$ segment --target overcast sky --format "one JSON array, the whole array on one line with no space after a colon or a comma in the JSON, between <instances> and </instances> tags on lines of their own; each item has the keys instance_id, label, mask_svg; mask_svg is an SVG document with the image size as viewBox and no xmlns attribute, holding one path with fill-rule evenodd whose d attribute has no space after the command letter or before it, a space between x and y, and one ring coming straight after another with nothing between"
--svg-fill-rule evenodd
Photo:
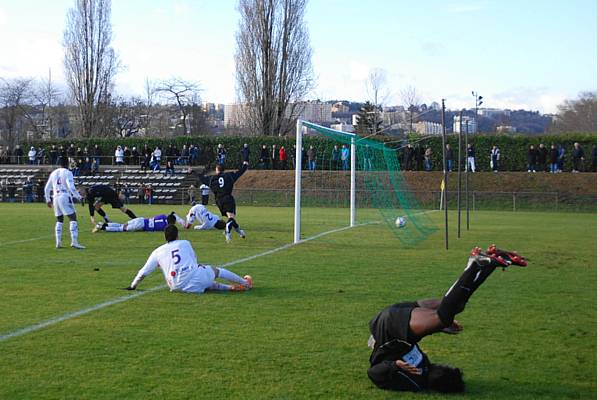
<instances>
[{"instance_id":1,"label":"overcast sky","mask_svg":"<svg viewBox=\"0 0 597 400\"><path fill-rule=\"evenodd\" d=\"M306 21L310 35L317 86L309 98L363 101L368 99L365 82L371 68L381 68L387 71L387 104L400 104L400 91L407 86L414 86L427 104L445 98L449 108L473 107L472 89L484 96L486 107L538 110L547 113L556 111L556 106L567 98L575 98L580 91L597 90L597 52L593 47L597 40L597 0L429 0L421 2L406 0L309 0ZM176 76L201 83L203 100L228 104L235 100L234 69L235 34L238 21L235 0L113 0L112 17L114 36L113 45L125 67L116 80L117 93L125 95L141 94L145 78L160 79ZM0 0L0 77L46 77L50 68L55 81L63 81L63 50L61 45L65 16L75 0Z\"/></svg>"}]
</instances>

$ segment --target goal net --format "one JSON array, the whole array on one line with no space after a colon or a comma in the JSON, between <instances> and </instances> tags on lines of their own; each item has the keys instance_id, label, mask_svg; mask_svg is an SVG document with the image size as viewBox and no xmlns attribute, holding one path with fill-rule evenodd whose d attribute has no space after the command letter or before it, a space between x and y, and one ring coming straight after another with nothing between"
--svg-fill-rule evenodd
<instances>
[{"instance_id":1,"label":"goal net","mask_svg":"<svg viewBox=\"0 0 597 400\"><path fill-rule=\"evenodd\" d=\"M295 198L294 239L295 243L301 241L306 232L316 234L318 230L364 225L385 224L401 242L409 246L416 245L438 229L429 216L429 210L422 209L413 194L408 188L400 169L396 149L391 148L378 141L299 120L297 121L295 167ZM405 223L399 223L400 216Z\"/></svg>"}]
</instances>

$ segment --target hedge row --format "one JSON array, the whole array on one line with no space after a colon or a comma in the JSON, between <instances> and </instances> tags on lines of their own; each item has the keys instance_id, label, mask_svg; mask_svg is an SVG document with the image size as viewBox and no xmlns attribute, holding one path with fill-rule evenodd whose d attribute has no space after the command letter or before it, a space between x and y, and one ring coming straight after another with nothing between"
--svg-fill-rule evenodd
<instances>
[{"instance_id":1,"label":"hedge row","mask_svg":"<svg viewBox=\"0 0 597 400\"><path fill-rule=\"evenodd\" d=\"M146 138L118 138L87 140L74 140L48 141L30 144L49 149L52 144L67 146L72 143L77 147L87 147L91 149L96 143L100 146L104 156L112 156L117 145L141 148L146 144L151 147L161 146L163 153L171 142L180 150L184 144L196 144L200 149L199 164L213 168L216 157L217 145L221 143L227 150L227 167L236 167L240 160L240 150L246 142L251 150L250 160L252 165L257 165L261 147L264 143L269 148L275 143L278 147L285 146L290 161L293 156L295 137L277 137L267 136L253 137L223 136L219 137L207 136L205 137ZM571 154L574 142L579 142L585 151L585 168L590 167L592 146L597 144L597 133L584 133L553 136L491 135L469 135L469 142L475 146L477 170L489 172L490 150L493 145L497 145L501 152L501 165L499 169L513 171L527 171L527 150L532 143L536 148L541 142L549 149L552 143L562 145L566 148L565 170L569 171L573 167ZM442 137L433 137L422 140L413 136L410 140L422 147L431 147L434 170L441 170L442 148ZM319 154L325 155L326 160L330 158L334 142L323 137L310 135L304 137L303 144L306 149L312 144ZM397 149L400 158L402 155L404 143L398 143L394 137L379 137L374 140L389 142L387 146ZM448 135L447 141L452 147L457 158L458 135ZM464 143L461 157L465 157Z\"/></svg>"}]
</instances>

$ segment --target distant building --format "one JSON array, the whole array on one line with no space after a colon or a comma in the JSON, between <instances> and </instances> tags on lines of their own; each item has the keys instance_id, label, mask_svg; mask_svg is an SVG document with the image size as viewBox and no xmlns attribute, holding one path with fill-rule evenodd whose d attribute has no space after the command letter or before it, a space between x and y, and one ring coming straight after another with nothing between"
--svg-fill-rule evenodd
<instances>
[{"instance_id":1,"label":"distant building","mask_svg":"<svg viewBox=\"0 0 597 400\"><path fill-rule=\"evenodd\" d=\"M331 110L332 113L345 113L349 112L349 107L341 102L337 102L333 104Z\"/></svg>"},{"instance_id":2,"label":"distant building","mask_svg":"<svg viewBox=\"0 0 597 400\"><path fill-rule=\"evenodd\" d=\"M328 103L324 103L318 100L316 101L310 101L298 103L295 111L300 119L313 122L324 123L329 123L335 121L332 117L332 105Z\"/></svg>"},{"instance_id":3,"label":"distant building","mask_svg":"<svg viewBox=\"0 0 597 400\"><path fill-rule=\"evenodd\" d=\"M511 111L509 110L500 109L494 108L483 108L478 110L478 115L483 116L489 118L496 118L502 116L506 116L506 117L510 116Z\"/></svg>"},{"instance_id":4,"label":"distant building","mask_svg":"<svg viewBox=\"0 0 597 400\"><path fill-rule=\"evenodd\" d=\"M224 107L224 128L237 128L246 126L243 114L245 106L241 104L226 104Z\"/></svg>"},{"instance_id":5,"label":"distant building","mask_svg":"<svg viewBox=\"0 0 597 400\"><path fill-rule=\"evenodd\" d=\"M461 133L461 127L462 125L462 133L467 133L472 134L477 133L477 125L475 120L471 117L467 116L463 116L461 125L460 121L460 115L455 115L453 121L453 133Z\"/></svg>"},{"instance_id":6,"label":"distant building","mask_svg":"<svg viewBox=\"0 0 597 400\"><path fill-rule=\"evenodd\" d=\"M339 123L334 123L330 125L331 129L337 130L339 131L351 133L355 132L355 130L354 126L346 123L338 122Z\"/></svg>"},{"instance_id":7,"label":"distant building","mask_svg":"<svg viewBox=\"0 0 597 400\"><path fill-rule=\"evenodd\" d=\"M496 127L496 132L499 133L516 133L517 130L516 127L508 125L500 125Z\"/></svg>"},{"instance_id":8,"label":"distant building","mask_svg":"<svg viewBox=\"0 0 597 400\"><path fill-rule=\"evenodd\" d=\"M436 135L441 135L443 132L442 125L438 123L427 121L421 121L414 124L415 131L420 134L424 134L427 135L431 134Z\"/></svg>"}]
</instances>

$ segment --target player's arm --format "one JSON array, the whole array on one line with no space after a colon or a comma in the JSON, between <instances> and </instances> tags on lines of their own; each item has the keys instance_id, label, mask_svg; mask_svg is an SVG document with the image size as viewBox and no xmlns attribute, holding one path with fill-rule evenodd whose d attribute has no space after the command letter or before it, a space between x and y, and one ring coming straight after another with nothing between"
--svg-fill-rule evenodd
<instances>
[{"instance_id":1,"label":"player's arm","mask_svg":"<svg viewBox=\"0 0 597 400\"><path fill-rule=\"evenodd\" d=\"M75 185L73 176L71 172L69 171L67 175L66 184L68 189L71 196L77 200L81 201L81 196L77 190Z\"/></svg>"},{"instance_id":2,"label":"player's arm","mask_svg":"<svg viewBox=\"0 0 597 400\"><path fill-rule=\"evenodd\" d=\"M46 202L49 208L50 207L52 206L51 199L50 201L52 187L51 180L52 182L52 177L50 176L45 186L44 193Z\"/></svg>"},{"instance_id":3,"label":"player's arm","mask_svg":"<svg viewBox=\"0 0 597 400\"><path fill-rule=\"evenodd\" d=\"M248 167L248 162L246 161L244 161L240 168L239 168L237 172L232 173L233 181L235 182L247 171Z\"/></svg>"},{"instance_id":4,"label":"player's arm","mask_svg":"<svg viewBox=\"0 0 597 400\"><path fill-rule=\"evenodd\" d=\"M188 229L188 225L187 222L175 213L173 214L176 219L176 223L177 223L181 226L186 229Z\"/></svg>"},{"instance_id":5,"label":"player's arm","mask_svg":"<svg viewBox=\"0 0 597 400\"><path fill-rule=\"evenodd\" d=\"M143 267L140 269L131 283L125 290L135 290L140 282L147 276L153 272L159 265L157 257L154 250L150 256Z\"/></svg>"},{"instance_id":6,"label":"player's arm","mask_svg":"<svg viewBox=\"0 0 597 400\"><path fill-rule=\"evenodd\" d=\"M421 374L420 370L413 366L400 360L386 360L372 366L368 369L368 376L374 384L380 388L388 390L405 391L420 391L421 387L408 375L410 374L417 375Z\"/></svg>"}]
</instances>

